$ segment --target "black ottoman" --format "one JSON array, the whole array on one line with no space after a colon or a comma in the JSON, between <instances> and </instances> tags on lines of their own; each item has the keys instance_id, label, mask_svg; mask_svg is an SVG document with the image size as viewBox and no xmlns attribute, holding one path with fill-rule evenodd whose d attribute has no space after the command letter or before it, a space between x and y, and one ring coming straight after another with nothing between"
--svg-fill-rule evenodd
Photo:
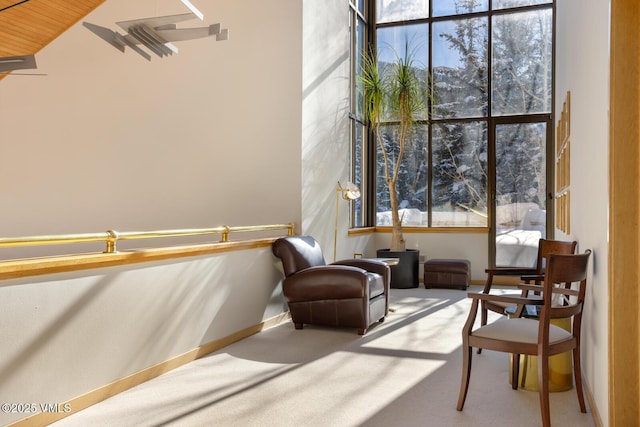
<instances>
[{"instance_id":1,"label":"black ottoman","mask_svg":"<svg viewBox=\"0 0 640 427\"><path fill-rule=\"evenodd\" d=\"M441 288L466 290L469 285L470 277L470 263L468 260L452 259L432 259L424 262L424 281L425 289L432 288Z\"/></svg>"}]
</instances>

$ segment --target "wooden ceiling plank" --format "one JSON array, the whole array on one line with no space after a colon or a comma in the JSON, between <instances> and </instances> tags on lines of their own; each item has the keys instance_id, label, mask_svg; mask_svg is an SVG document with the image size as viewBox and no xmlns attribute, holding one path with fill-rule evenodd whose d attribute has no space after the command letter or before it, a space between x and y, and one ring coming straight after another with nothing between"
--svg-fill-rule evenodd
<instances>
[{"instance_id":1,"label":"wooden ceiling plank","mask_svg":"<svg viewBox=\"0 0 640 427\"><path fill-rule=\"evenodd\" d=\"M81 16L79 17L85 16L95 8L96 1L91 1L86 4L84 2L76 1L63 4L59 1L54 1L40 0L47 7L52 10L57 10L66 14L70 15Z\"/></svg>"},{"instance_id":2,"label":"wooden ceiling plank","mask_svg":"<svg viewBox=\"0 0 640 427\"><path fill-rule=\"evenodd\" d=\"M0 56L6 56L32 54L36 53L104 2L106 0L78 0L74 1L58 0L38 0L24 3L8 9L0 13L0 40L4 40L0 48ZM20 0L0 0L0 8L16 4Z\"/></svg>"}]
</instances>

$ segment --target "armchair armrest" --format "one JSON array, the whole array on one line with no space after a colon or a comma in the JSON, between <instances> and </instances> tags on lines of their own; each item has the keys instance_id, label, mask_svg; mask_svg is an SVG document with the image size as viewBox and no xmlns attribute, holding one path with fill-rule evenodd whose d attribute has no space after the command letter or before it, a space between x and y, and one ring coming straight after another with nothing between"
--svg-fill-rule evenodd
<instances>
[{"instance_id":1,"label":"armchair armrest","mask_svg":"<svg viewBox=\"0 0 640 427\"><path fill-rule=\"evenodd\" d=\"M337 265L324 265L311 267L300 271L284 279L283 284L283 293L289 302L334 299L361 298L369 293L367 275L367 271L357 267Z\"/></svg>"},{"instance_id":2,"label":"armchair armrest","mask_svg":"<svg viewBox=\"0 0 640 427\"><path fill-rule=\"evenodd\" d=\"M338 265L351 266L361 268L368 271L382 275L383 277L389 275L390 271L390 267L384 263L380 261L369 259L359 258L361 259L350 259L340 260L332 263L329 265Z\"/></svg>"},{"instance_id":3,"label":"armchair armrest","mask_svg":"<svg viewBox=\"0 0 640 427\"><path fill-rule=\"evenodd\" d=\"M522 296L525 297L532 291L534 295L539 296L543 293L544 287L541 281L535 280L535 284L532 284L528 281L524 280L526 281L522 284L518 284L518 288L522 290ZM533 277L531 276L522 276L525 277Z\"/></svg>"},{"instance_id":4,"label":"armchair armrest","mask_svg":"<svg viewBox=\"0 0 640 427\"><path fill-rule=\"evenodd\" d=\"M533 267L498 267L494 268L488 268L484 270L487 274L487 279L483 291L486 294L490 292L493 281L493 276L515 276L532 275L538 273L537 269Z\"/></svg>"},{"instance_id":5,"label":"armchair armrest","mask_svg":"<svg viewBox=\"0 0 640 427\"><path fill-rule=\"evenodd\" d=\"M463 339L470 334L475 322L479 304L481 302L489 301L504 302L510 304L517 305L518 307L516 311L519 316L526 304L527 305L544 305L544 300L538 298L534 299L515 296L490 294L482 292L479 293L471 292L466 295L473 300L467 319L463 328Z\"/></svg>"},{"instance_id":6,"label":"armchair armrest","mask_svg":"<svg viewBox=\"0 0 640 427\"><path fill-rule=\"evenodd\" d=\"M518 288L524 290L522 291L528 292L530 291L539 293L543 291L544 287L541 285L531 284L523 283L525 284L520 284L519 283Z\"/></svg>"}]
</instances>

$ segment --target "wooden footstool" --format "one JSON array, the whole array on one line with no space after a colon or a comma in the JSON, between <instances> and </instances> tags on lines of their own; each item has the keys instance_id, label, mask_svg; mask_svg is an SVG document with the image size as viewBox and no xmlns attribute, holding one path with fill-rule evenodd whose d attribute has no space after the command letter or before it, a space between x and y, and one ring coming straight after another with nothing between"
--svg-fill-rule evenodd
<instances>
[{"instance_id":1,"label":"wooden footstool","mask_svg":"<svg viewBox=\"0 0 640 427\"><path fill-rule=\"evenodd\" d=\"M469 285L470 277L470 263L468 260L452 259L432 259L424 262L424 281L425 289L432 288L441 288L466 290Z\"/></svg>"}]
</instances>

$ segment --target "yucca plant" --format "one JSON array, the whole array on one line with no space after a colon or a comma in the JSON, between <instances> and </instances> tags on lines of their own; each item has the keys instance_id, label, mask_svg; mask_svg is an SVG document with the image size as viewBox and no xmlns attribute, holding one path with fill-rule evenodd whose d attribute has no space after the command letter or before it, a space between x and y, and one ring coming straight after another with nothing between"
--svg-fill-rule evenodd
<instances>
[{"instance_id":1,"label":"yucca plant","mask_svg":"<svg viewBox=\"0 0 640 427\"><path fill-rule=\"evenodd\" d=\"M406 247L402 226L402 219L399 214L398 207L397 181L405 149L415 131L417 119L424 116L431 94L428 73L414 65L414 53L406 41L404 55L396 55L395 62L386 66L379 63L376 52L372 50L363 52L362 69L358 77L363 95L365 117L374 135L383 157L385 180L389 192L392 223L391 251L404 251ZM384 121L397 126L397 132L390 147L386 146L382 137L381 127ZM397 156L394 160L390 151L394 149L393 144L397 145Z\"/></svg>"}]
</instances>

